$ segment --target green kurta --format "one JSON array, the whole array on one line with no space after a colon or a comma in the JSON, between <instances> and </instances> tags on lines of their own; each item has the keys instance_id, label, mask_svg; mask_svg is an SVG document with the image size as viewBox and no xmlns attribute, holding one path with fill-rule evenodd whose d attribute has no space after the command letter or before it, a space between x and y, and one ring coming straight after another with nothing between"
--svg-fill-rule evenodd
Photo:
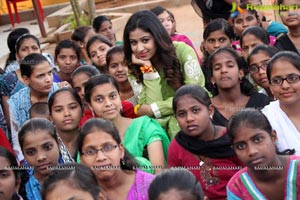
<instances>
[{"instance_id":1,"label":"green kurta","mask_svg":"<svg viewBox=\"0 0 300 200\"><path fill-rule=\"evenodd\" d=\"M130 124L126 130L125 135L123 140L123 144L128 151L134 156L142 170L144 171L153 173L155 169L151 167L152 165L148 159L143 156L144 148L150 144L156 141L161 141L163 146L164 154L166 161L166 167L167 165L168 147L170 143L166 133L162 127L153 119L147 116L143 116L134 119L132 123Z\"/></svg>"},{"instance_id":2,"label":"green kurta","mask_svg":"<svg viewBox=\"0 0 300 200\"><path fill-rule=\"evenodd\" d=\"M157 73L147 74L144 78L142 91L138 103L141 104L146 104L151 105L152 110L157 120L168 133L170 139L173 139L174 137L180 129L174 116L172 106L173 97L176 91L172 87L168 85L166 79L160 78L165 76L163 70L161 70ZM191 84L198 85L204 88L205 84L205 79L196 55L194 50L189 46L182 42L173 42L176 49L176 53L181 65L181 70L183 74L184 80L184 84Z\"/></svg>"}]
</instances>

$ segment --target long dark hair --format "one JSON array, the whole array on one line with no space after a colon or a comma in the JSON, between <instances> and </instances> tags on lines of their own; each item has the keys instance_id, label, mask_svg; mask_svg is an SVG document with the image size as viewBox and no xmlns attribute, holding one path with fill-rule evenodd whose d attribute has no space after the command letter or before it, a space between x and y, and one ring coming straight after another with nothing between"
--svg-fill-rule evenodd
<instances>
[{"instance_id":1,"label":"long dark hair","mask_svg":"<svg viewBox=\"0 0 300 200\"><path fill-rule=\"evenodd\" d=\"M188 198L191 200L201 200L204 198L204 194L202 189L198 181L194 175L189 171L186 169L166 169L158 174L154 179L150 185L149 187L148 194L149 200L156 200L159 198L160 194L167 192L171 190L176 190L183 194L188 194L186 195L193 198Z\"/></svg>"},{"instance_id":2,"label":"long dark hair","mask_svg":"<svg viewBox=\"0 0 300 200\"><path fill-rule=\"evenodd\" d=\"M130 17L125 26L123 35L125 59L130 70L132 74L136 77L139 82L143 82L143 75L140 70L140 66L134 65L132 63L131 57L133 52L132 51L129 36L131 32L139 28L146 32L150 33L153 37L155 42L156 47L156 55L162 64L165 78L167 82L173 89L177 89L184 84L184 80L181 69L179 60L176 55L176 50L169 35L155 14L148 10L143 10L135 13Z\"/></svg>"},{"instance_id":3,"label":"long dark hair","mask_svg":"<svg viewBox=\"0 0 300 200\"><path fill-rule=\"evenodd\" d=\"M9 63L16 60L16 42L19 37L25 34L28 34L29 32L30 31L26 28L14 28L9 34L7 40L7 45L10 51L9 55L6 61L5 68L6 70L7 65L11 64Z\"/></svg>"},{"instance_id":4,"label":"long dark hair","mask_svg":"<svg viewBox=\"0 0 300 200\"><path fill-rule=\"evenodd\" d=\"M63 184L66 184L75 189L85 191L89 193L90 193L94 200L98 200L99 195L100 191L100 187L98 186L96 177L94 173L93 173L91 169L81 164L73 163L66 163L68 164L63 164L59 166L59 168L53 170L45 180L42 188L41 195L42 199L46 199L47 194L55 189L57 183L59 182L63 182Z\"/></svg>"},{"instance_id":5,"label":"long dark hair","mask_svg":"<svg viewBox=\"0 0 300 200\"><path fill-rule=\"evenodd\" d=\"M232 41L234 38L234 31L232 27L229 22L222 18L218 18L209 22L205 28L203 34L203 38L204 42L210 35L212 33L216 31L221 31ZM208 51L206 51L202 54L204 54L204 60L202 64L202 70L204 74L205 78L205 87L210 91L214 90L213 89L213 85L210 81L209 74L208 59L209 55Z\"/></svg>"}]
</instances>

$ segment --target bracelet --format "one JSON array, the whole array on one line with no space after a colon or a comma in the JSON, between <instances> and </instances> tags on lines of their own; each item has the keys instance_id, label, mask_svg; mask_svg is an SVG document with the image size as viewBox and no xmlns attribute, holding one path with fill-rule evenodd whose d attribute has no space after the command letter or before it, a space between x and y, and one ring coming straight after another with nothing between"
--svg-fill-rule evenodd
<instances>
[{"instance_id":1,"label":"bracelet","mask_svg":"<svg viewBox=\"0 0 300 200\"><path fill-rule=\"evenodd\" d=\"M137 116L138 114L138 110L139 110L141 106L142 105L138 104L134 107L134 112Z\"/></svg>"},{"instance_id":2,"label":"bracelet","mask_svg":"<svg viewBox=\"0 0 300 200\"><path fill-rule=\"evenodd\" d=\"M154 67L152 66L141 66L140 69L143 74L148 73L155 72L156 71Z\"/></svg>"}]
</instances>

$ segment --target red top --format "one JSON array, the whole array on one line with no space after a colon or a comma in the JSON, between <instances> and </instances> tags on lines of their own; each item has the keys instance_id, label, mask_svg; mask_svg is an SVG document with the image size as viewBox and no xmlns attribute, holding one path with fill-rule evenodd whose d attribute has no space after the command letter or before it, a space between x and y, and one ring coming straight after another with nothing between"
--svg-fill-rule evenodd
<instances>
[{"instance_id":1,"label":"red top","mask_svg":"<svg viewBox=\"0 0 300 200\"><path fill-rule=\"evenodd\" d=\"M122 100L122 102L121 100L122 106L123 110L122 108L123 113L122 113L124 117L132 118L132 119L137 117L135 113L134 112L134 107L132 103L128 101L124 100ZM93 118L93 115L91 111L90 110L86 110L84 111L84 115L81 119L80 124L79 122L79 127L81 127L88 119Z\"/></svg>"},{"instance_id":2,"label":"red top","mask_svg":"<svg viewBox=\"0 0 300 200\"><path fill-rule=\"evenodd\" d=\"M168 167L180 167L185 168L192 172L195 176L201 185L203 189L205 195L210 199L226 199L227 195L226 190L226 186L231 177L236 173L242 164L240 160L235 156L224 158L219 159L204 157L200 160L196 155L191 153L187 150L182 147L174 138L170 144L168 150Z\"/></svg>"},{"instance_id":3,"label":"red top","mask_svg":"<svg viewBox=\"0 0 300 200\"><path fill-rule=\"evenodd\" d=\"M7 149L12 153L14 154L13 150L12 149L11 145L8 139L7 138L7 137L4 131L0 128L0 146L1 146Z\"/></svg>"}]
</instances>

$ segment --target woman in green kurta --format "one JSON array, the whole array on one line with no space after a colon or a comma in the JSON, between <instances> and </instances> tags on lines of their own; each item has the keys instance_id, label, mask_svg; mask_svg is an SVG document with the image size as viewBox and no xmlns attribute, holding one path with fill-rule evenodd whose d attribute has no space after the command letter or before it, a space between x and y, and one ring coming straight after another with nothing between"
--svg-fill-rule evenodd
<instances>
[{"instance_id":1,"label":"woman in green kurta","mask_svg":"<svg viewBox=\"0 0 300 200\"><path fill-rule=\"evenodd\" d=\"M135 13L130 17L125 27L123 36L125 60L127 61L130 70L137 80L143 84L143 88L138 103L139 103L135 108L136 113L140 116L145 115L156 118L159 123L167 130L170 138L174 137L176 133L180 130L174 117L172 107L172 102L175 91L184 84L192 84L204 87L205 81L197 56L191 47L182 42L172 42L170 37L167 32L158 19L151 11L144 10Z\"/></svg>"},{"instance_id":2,"label":"woman in green kurta","mask_svg":"<svg viewBox=\"0 0 300 200\"><path fill-rule=\"evenodd\" d=\"M106 74L102 74L93 77L86 82L84 90L85 92L85 99L89 106L91 111L94 112L95 116L110 120L115 124L121 136L122 142L129 152L134 156L142 170L154 173L167 166L167 151L169 143L170 143L166 133L162 127L155 120L145 116L133 119L123 117L121 114L121 102L118 85L116 81L112 76Z\"/></svg>"}]
</instances>

